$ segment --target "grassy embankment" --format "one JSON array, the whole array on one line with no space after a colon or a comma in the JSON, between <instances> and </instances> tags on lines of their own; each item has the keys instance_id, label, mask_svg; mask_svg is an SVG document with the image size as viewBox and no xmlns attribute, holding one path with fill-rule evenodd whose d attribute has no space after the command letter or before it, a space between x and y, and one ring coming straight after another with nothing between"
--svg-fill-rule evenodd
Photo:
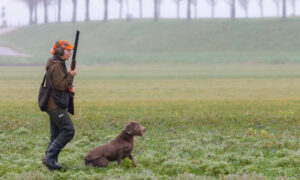
<instances>
[{"instance_id":1,"label":"grassy embankment","mask_svg":"<svg viewBox=\"0 0 300 180\"><path fill-rule=\"evenodd\" d=\"M300 21L296 18L284 22L279 19L260 19L239 20L233 21L221 19L211 20L212 19L192 21L191 22L172 20L163 20L155 24L151 20L136 21L129 23L118 21L114 21L107 23L96 22L75 24L67 23L59 25L55 24L31 26L0 36L0 45L6 45L24 53L32 54L32 57L26 58L12 58L6 59L0 58L0 63L33 63L44 64L44 59L49 56L49 50L57 39L66 39L73 43L76 29L81 30L80 44L78 58L82 64L115 63L169 63L185 63L208 62L220 63L239 62L271 62L275 63L288 62L298 62L300 42Z\"/></svg>"}]
</instances>

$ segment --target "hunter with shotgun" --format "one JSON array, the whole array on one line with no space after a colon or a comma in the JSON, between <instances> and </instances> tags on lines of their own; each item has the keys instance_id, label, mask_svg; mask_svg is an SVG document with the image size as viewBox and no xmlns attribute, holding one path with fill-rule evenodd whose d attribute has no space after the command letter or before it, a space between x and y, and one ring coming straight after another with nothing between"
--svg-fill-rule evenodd
<instances>
[{"instance_id":1,"label":"hunter with shotgun","mask_svg":"<svg viewBox=\"0 0 300 180\"><path fill-rule=\"evenodd\" d=\"M76 54L79 35L79 31L77 31L76 36L75 42L75 46L70 45L70 43L65 40L60 40L55 43L51 52L53 56L49 58L46 67L46 73L43 81L40 88L39 97L39 106L42 111L46 111L48 113L50 120L50 141L44 157L42 161L48 168L50 171L55 170L60 170L62 167L58 163L58 156L60 152L65 146L69 142L72 140L75 134L75 129L72 121L68 113L74 115L74 102L73 100L75 92L73 86L73 80L77 73L76 66ZM72 60L70 71L68 72L65 62L69 59L72 54L71 50L74 50Z\"/></svg>"}]
</instances>

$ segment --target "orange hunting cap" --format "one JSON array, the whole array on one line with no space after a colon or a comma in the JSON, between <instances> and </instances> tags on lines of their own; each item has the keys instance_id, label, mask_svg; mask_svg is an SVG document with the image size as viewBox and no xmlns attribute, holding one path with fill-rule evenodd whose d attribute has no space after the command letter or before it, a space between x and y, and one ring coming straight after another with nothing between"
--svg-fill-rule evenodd
<instances>
[{"instance_id":1,"label":"orange hunting cap","mask_svg":"<svg viewBox=\"0 0 300 180\"><path fill-rule=\"evenodd\" d=\"M53 47L53 51L50 53L54 54L58 48L67 49L74 49L74 46L69 43L68 41L64 40L60 40L56 42Z\"/></svg>"}]
</instances>

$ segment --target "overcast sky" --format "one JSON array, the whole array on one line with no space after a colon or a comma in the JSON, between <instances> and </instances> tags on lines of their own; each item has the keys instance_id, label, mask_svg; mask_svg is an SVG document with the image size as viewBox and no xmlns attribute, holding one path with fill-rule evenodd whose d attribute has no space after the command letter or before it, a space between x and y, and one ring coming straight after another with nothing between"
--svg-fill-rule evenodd
<instances>
[{"instance_id":1,"label":"overcast sky","mask_svg":"<svg viewBox=\"0 0 300 180\"><path fill-rule=\"evenodd\" d=\"M28 24L29 19L28 9L24 3L20 0L0 0L0 7L5 6L6 8L6 18L8 22L8 25L13 26L24 25ZM91 20L98 20L102 19L103 15L103 0L90 0L90 16ZM171 0L163 0L161 15L162 18L171 18L176 17L176 8L175 3ZM215 17L229 17L229 7L226 0L218 0L217 5L215 9ZM199 18L211 17L211 9L206 0L198 0L198 5L197 10ZM67 21L71 20L72 16L72 0L62 0L62 20ZM276 7L272 0L264 0L264 13L266 17L276 16ZM147 18L153 17L153 0L143 0L143 16ZM116 0L110 0L109 7L109 18L112 19L118 18L119 14L119 5ZM260 13L258 4L258 0L250 0L249 7L249 17L259 17ZM138 0L128 0L129 4L129 12L135 17L139 17ZM80 22L84 19L85 11L85 0L78 0L78 13L77 18ZM50 22L55 20L57 17L57 6L58 5L54 4L49 7L49 18ZM43 14L44 10L42 4L40 4L38 9L39 19L38 18L39 23L43 23ZM181 11L180 15L182 18L186 17L186 0L181 3ZM237 17L245 17L245 12L240 7L238 3L236 4L237 10ZM287 0L287 15L292 15L292 8L290 5L291 0ZM126 3L124 1L124 11L123 9L124 18L127 11ZM296 14L300 14L300 7L297 7ZM192 7L192 14L194 17L194 7Z\"/></svg>"}]
</instances>

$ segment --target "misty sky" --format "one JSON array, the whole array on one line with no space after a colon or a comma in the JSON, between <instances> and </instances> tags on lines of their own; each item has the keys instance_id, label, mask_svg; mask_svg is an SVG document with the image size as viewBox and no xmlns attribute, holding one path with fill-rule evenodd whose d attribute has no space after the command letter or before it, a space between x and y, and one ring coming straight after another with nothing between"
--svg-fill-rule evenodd
<instances>
[{"instance_id":1,"label":"misty sky","mask_svg":"<svg viewBox=\"0 0 300 180\"><path fill-rule=\"evenodd\" d=\"M5 6L6 8L6 18L8 22L8 25L13 26L24 25L28 24L29 18L28 10L24 3L20 0L0 0L0 7ZM102 19L103 15L103 0L90 0L90 16L91 20L98 20ZM163 0L161 15L162 18L169 18L176 17L176 8L175 3L171 0ZM229 7L225 0L219 0L215 9L215 17L229 17ZM72 0L62 0L62 21L69 21L72 16ZM211 16L211 9L206 0L199 0L197 9L199 18ZM276 16L276 7L272 0L264 0L264 13L266 17ZM143 0L143 16L147 18L153 17L153 0ZM119 14L119 6L116 0L110 0L109 7L109 18L112 19L118 18ZM257 0L250 0L249 9L249 17L259 17L260 14ZM138 0L128 0L129 4L129 12L135 17L139 17ZM78 13L77 18L80 22L84 19L85 11L85 0L78 0ZM50 6L49 7L49 18L50 22L55 20L57 17L57 5L55 4ZM40 4L38 10L39 17L38 22L41 23L43 22L43 14L44 10L42 4ZM180 12L182 18L186 17L186 0L181 3L181 14ZM237 17L245 17L245 12L240 7L237 2ZM290 5L290 0L287 0L287 15L292 15L292 9ZM124 18L127 11L126 3L124 1L124 8L123 10ZM296 15L300 13L300 7L297 7ZM192 14L194 17L194 7L192 7Z\"/></svg>"}]
</instances>

